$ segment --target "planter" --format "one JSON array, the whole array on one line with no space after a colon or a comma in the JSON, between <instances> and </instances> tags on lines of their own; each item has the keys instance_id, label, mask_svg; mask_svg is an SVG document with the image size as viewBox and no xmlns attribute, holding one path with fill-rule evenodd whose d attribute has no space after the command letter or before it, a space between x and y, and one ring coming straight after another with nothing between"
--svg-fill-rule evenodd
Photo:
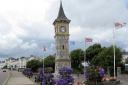
<instances>
[{"instance_id":1,"label":"planter","mask_svg":"<svg viewBox=\"0 0 128 85\"><path fill-rule=\"evenodd\" d=\"M96 83L89 81L85 84L88 85L116 85L120 84L120 81L111 81L99 82Z\"/></svg>"},{"instance_id":2,"label":"planter","mask_svg":"<svg viewBox=\"0 0 128 85\"><path fill-rule=\"evenodd\" d=\"M102 83L104 84L102 85L116 85L120 84L120 81L107 81Z\"/></svg>"}]
</instances>

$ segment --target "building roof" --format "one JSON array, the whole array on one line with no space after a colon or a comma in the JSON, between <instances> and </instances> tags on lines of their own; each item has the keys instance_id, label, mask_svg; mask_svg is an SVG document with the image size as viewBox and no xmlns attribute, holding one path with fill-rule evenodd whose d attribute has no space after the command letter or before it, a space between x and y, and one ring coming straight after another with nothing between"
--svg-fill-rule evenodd
<instances>
[{"instance_id":1,"label":"building roof","mask_svg":"<svg viewBox=\"0 0 128 85\"><path fill-rule=\"evenodd\" d=\"M122 52L123 55L128 55L128 52Z\"/></svg>"},{"instance_id":2,"label":"building roof","mask_svg":"<svg viewBox=\"0 0 128 85\"><path fill-rule=\"evenodd\" d=\"M67 19L67 17L66 17L63 9L62 2L61 2L59 11L57 19Z\"/></svg>"},{"instance_id":3,"label":"building roof","mask_svg":"<svg viewBox=\"0 0 128 85\"><path fill-rule=\"evenodd\" d=\"M56 20L55 20L53 24L55 24L55 22L61 21L65 21L69 23L70 23L70 21L66 16L63 9L62 3L61 1L60 6L58 16Z\"/></svg>"}]
</instances>

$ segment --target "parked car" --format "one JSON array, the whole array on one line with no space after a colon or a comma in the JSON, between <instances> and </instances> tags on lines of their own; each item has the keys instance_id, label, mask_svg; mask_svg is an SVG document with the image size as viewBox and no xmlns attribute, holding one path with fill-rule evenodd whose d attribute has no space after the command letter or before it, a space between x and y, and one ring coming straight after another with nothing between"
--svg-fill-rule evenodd
<instances>
[{"instance_id":1,"label":"parked car","mask_svg":"<svg viewBox=\"0 0 128 85\"><path fill-rule=\"evenodd\" d=\"M6 72L6 70L3 70L3 72Z\"/></svg>"}]
</instances>

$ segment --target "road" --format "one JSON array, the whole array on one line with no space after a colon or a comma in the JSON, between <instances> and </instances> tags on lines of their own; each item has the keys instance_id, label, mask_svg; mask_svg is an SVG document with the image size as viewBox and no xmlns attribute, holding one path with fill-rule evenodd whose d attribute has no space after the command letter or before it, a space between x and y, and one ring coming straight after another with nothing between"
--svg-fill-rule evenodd
<instances>
[{"instance_id":1,"label":"road","mask_svg":"<svg viewBox=\"0 0 128 85\"><path fill-rule=\"evenodd\" d=\"M7 78L8 76L8 72L2 72L1 68L0 70L0 85L2 85Z\"/></svg>"}]
</instances>

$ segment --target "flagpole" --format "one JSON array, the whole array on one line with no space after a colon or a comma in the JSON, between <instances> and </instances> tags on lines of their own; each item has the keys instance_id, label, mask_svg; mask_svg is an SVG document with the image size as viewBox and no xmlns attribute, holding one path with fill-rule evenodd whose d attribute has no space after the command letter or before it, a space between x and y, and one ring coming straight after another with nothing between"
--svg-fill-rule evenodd
<instances>
[{"instance_id":1,"label":"flagpole","mask_svg":"<svg viewBox=\"0 0 128 85\"><path fill-rule=\"evenodd\" d=\"M44 60L46 48L44 46L43 48L44 55L43 58L43 75L44 73Z\"/></svg>"},{"instance_id":2,"label":"flagpole","mask_svg":"<svg viewBox=\"0 0 128 85\"><path fill-rule=\"evenodd\" d=\"M84 59L84 76L86 80L85 73L85 66L86 62L85 64L86 58L86 39L85 42L85 48Z\"/></svg>"},{"instance_id":3,"label":"flagpole","mask_svg":"<svg viewBox=\"0 0 128 85\"><path fill-rule=\"evenodd\" d=\"M113 29L113 51L114 63L114 79L116 77L116 73L115 62L115 26Z\"/></svg>"},{"instance_id":4,"label":"flagpole","mask_svg":"<svg viewBox=\"0 0 128 85\"><path fill-rule=\"evenodd\" d=\"M44 55L43 57L43 75L44 73ZM44 52L44 54L45 54L45 53Z\"/></svg>"},{"instance_id":5,"label":"flagpole","mask_svg":"<svg viewBox=\"0 0 128 85\"><path fill-rule=\"evenodd\" d=\"M115 47L115 31L116 27L121 28L126 25L126 23L122 23L116 22L115 25L115 27L113 27L113 50L114 54L113 52L114 62L114 79L116 76L116 68L115 63L116 65L116 60Z\"/></svg>"}]
</instances>

